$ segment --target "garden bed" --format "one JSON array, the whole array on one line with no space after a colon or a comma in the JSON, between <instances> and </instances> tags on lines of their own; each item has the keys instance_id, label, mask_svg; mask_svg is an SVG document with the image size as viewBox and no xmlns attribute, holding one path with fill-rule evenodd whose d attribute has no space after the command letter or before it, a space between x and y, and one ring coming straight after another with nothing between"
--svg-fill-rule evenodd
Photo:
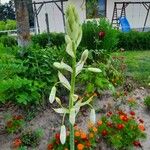
<instances>
[{"instance_id":1,"label":"garden bed","mask_svg":"<svg viewBox=\"0 0 150 150\"><path fill-rule=\"evenodd\" d=\"M36 117L32 120L31 120L27 126L25 126L24 130L27 129L31 128L33 129L42 128L44 132L44 135L41 141L39 146L35 149L40 150L45 150L47 149L47 145L53 137L54 134L60 130L60 125L61 119L59 115L54 112L51 108L52 107L48 107L43 110L42 111L37 113ZM150 90L142 87L138 87L128 94L127 99L133 97L131 98L135 98L136 102L138 103L136 108L134 110L136 114L138 117L143 119L144 121L145 126L147 135L147 139L146 140L142 142L143 149L145 150L149 150L150 148L150 142L149 144L150 138L150 112L148 112L143 103L144 98L149 95ZM114 105L114 98L110 92L109 91L105 91L101 96L94 101L95 108L97 111L97 121L104 113L109 111L113 111ZM9 135L1 131L0 137L0 141L1 149L5 150L9 150L12 144L13 139L17 138L18 134L13 135ZM85 131L87 131L87 128L89 120L89 111L85 109L82 109L81 113L79 115L77 123L79 127L80 127ZM10 113L14 114L22 112L21 110L14 106L7 106L10 108L3 108L3 111L1 111L1 116L2 116L7 113ZM106 144L102 142L103 143L99 143L100 148L97 148L103 150L108 150L111 148L106 147ZM128 110L129 109L128 105L124 105L123 108L124 109Z\"/></svg>"}]
</instances>

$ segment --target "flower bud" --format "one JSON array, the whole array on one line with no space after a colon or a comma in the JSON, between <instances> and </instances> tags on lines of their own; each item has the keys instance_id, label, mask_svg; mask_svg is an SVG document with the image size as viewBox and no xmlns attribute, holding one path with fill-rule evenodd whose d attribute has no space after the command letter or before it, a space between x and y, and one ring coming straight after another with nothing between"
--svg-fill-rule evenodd
<instances>
[{"instance_id":1,"label":"flower bud","mask_svg":"<svg viewBox=\"0 0 150 150\"><path fill-rule=\"evenodd\" d=\"M90 119L91 123L95 124L96 120L96 116L95 111L94 109L91 109L90 115Z\"/></svg>"},{"instance_id":2,"label":"flower bud","mask_svg":"<svg viewBox=\"0 0 150 150\"><path fill-rule=\"evenodd\" d=\"M54 102L56 93L56 87L54 85L51 90L51 92L49 98L49 102L52 103Z\"/></svg>"},{"instance_id":3,"label":"flower bud","mask_svg":"<svg viewBox=\"0 0 150 150\"><path fill-rule=\"evenodd\" d=\"M69 120L72 125L76 124L75 123L75 118L76 114L75 113L75 109L73 107L70 111Z\"/></svg>"},{"instance_id":4,"label":"flower bud","mask_svg":"<svg viewBox=\"0 0 150 150\"><path fill-rule=\"evenodd\" d=\"M60 140L62 144L65 144L66 140L66 129L65 125L62 125L61 127L60 136Z\"/></svg>"},{"instance_id":5,"label":"flower bud","mask_svg":"<svg viewBox=\"0 0 150 150\"><path fill-rule=\"evenodd\" d=\"M82 54L81 58L81 62L85 62L88 57L88 52L89 54L88 50L85 50Z\"/></svg>"},{"instance_id":6,"label":"flower bud","mask_svg":"<svg viewBox=\"0 0 150 150\"><path fill-rule=\"evenodd\" d=\"M103 72L98 68L88 68L88 72L89 71L97 73Z\"/></svg>"}]
</instances>

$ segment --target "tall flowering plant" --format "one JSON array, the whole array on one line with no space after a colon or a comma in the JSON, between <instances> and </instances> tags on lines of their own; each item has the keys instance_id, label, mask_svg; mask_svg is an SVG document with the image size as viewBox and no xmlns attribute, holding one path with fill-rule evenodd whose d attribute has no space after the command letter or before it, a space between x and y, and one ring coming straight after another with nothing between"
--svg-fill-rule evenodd
<instances>
[{"instance_id":1,"label":"tall flowering plant","mask_svg":"<svg viewBox=\"0 0 150 150\"><path fill-rule=\"evenodd\" d=\"M81 110L79 109L85 105L89 105L91 108L90 118L92 123L95 123L95 111L90 103L92 100L93 96L90 97L90 98L83 102L83 99L79 99L78 95L75 92L75 84L76 78L83 69L88 69L86 70L98 73L102 71L101 70L97 68L84 68L84 65L88 56L88 50L86 50L82 53L81 58L78 62L76 58L77 50L82 38L82 26L81 26L78 14L74 6L70 5L67 9L66 14L66 34L65 39L67 46L66 45L66 50L67 54L71 57L72 62L72 66L70 66L62 61L60 62L55 62L54 65L58 70L58 74L59 82L58 82L52 87L49 99L50 103L53 103L55 100L60 106L60 108L54 109L55 112L63 114L62 124L60 132L60 140L62 144L65 144L66 140L66 128L64 124L64 119L67 113L69 115L70 133L70 150L74 150L75 149L74 138L74 126L77 114ZM57 97L56 98L57 86L59 84L61 84L70 92L69 97L69 106L66 108L62 106L61 100ZM63 75L62 70L64 70L70 73L71 75L71 81L70 81Z\"/></svg>"}]
</instances>

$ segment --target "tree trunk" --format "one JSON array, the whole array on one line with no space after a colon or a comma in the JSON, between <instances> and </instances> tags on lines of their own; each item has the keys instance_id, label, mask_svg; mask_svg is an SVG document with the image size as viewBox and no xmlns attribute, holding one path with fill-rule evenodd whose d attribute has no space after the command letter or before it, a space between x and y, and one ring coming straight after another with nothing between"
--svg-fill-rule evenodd
<instances>
[{"instance_id":1,"label":"tree trunk","mask_svg":"<svg viewBox=\"0 0 150 150\"><path fill-rule=\"evenodd\" d=\"M30 32L29 19L29 15L27 5L27 0L14 0L15 8L16 15L17 27L18 43L19 46L24 47L28 46L30 42Z\"/></svg>"}]
</instances>

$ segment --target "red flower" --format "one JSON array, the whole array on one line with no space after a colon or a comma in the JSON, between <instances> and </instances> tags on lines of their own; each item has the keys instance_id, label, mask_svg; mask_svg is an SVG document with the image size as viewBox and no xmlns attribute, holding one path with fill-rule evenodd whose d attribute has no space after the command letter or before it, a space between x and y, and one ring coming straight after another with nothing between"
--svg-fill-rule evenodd
<instances>
[{"instance_id":1,"label":"red flower","mask_svg":"<svg viewBox=\"0 0 150 150\"><path fill-rule=\"evenodd\" d=\"M104 130L101 132L102 136L105 136L109 133L105 130Z\"/></svg>"},{"instance_id":2,"label":"red flower","mask_svg":"<svg viewBox=\"0 0 150 150\"><path fill-rule=\"evenodd\" d=\"M120 130L124 128L124 124L118 124L117 126L118 130L119 128Z\"/></svg>"},{"instance_id":3,"label":"red flower","mask_svg":"<svg viewBox=\"0 0 150 150\"><path fill-rule=\"evenodd\" d=\"M134 141L133 144L135 147L141 147L141 145L139 141Z\"/></svg>"},{"instance_id":4,"label":"red flower","mask_svg":"<svg viewBox=\"0 0 150 150\"><path fill-rule=\"evenodd\" d=\"M134 116L135 114L135 112L134 111L130 111L130 115Z\"/></svg>"},{"instance_id":5,"label":"red flower","mask_svg":"<svg viewBox=\"0 0 150 150\"><path fill-rule=\"evenodd\" d=\"M139 119L140 124L141 123L143 123L145 122L141 119Z\"/></svg>"},{"instance_id":6,"label":"red flower","mask_svg":"<svg viewBox=\"0 0 150 150\"><path fill-rule=\"evenodd\" d=\"M53 150L53 144L49 144L47 148L47 150Z\"/></svg>"},{"instance_id":7,"label":"red flower","mask_svg":"<svg viewBox=\"0 0 150 150\"><path fill-rule=\"evenodd\" d=\"M120 115L120 119L127 122L128 120L128 119L127 115Z\"/></svg>"},{"instance_id":8,"label":"red flower","mask_svg":"<svg viewBox=\"0 0 150 150\"><path fill-rule=\"evenodd\" d=\"M109 117L113 114L112 113L110 110L107 114L108 118Z\"/></svg>"},{"instance_id":9,"label":"red flower","mask_svg":"<svg viewBox=\"0 0 150 150\"><path fill-rule=\"evenodd\" d=\"M8 121L7 123L7 127L10 128L13 126L13 122L12 121Z\"/></svg>"},{"instance_id":10,"label":"red flower","mask_svg":"<svg viewBox=\"0 0 150 150\"><path fill-rule=\"evenodd\" d=\"M102 31L100 32L99 33L99 38L102 39L105 37L105 33L106 32Z\"/></svg>"},{"instance_id":11,"label":"red flower","mask_svg":"<svg viewBox=\"0 0 150 150\"><path fill-rule=\"evenodd\" d=\"M23 116L21 115L16 116L18 115L14 115L13 118L15 120L22 120L23 118Z\"/></svg>"},{"instance_id":12,"label":"red flower","mask_svg":"<svg viewBox=\"0 0 150 150\"><path fill-rule=\"evenodd\" d=\"M13 146L14 148L18 148L22 143L23 142L19 139L15 139L13 142Z\"/></svg>"},{"instance_id":13,"label":"red flower","mask_svg":"<svg viewBox=\"0 0 150 150\"><path fill-rule=\"evenodd\" d=\"M107 122L107 126L112 127L112 123L111 122Z\"/></svg>"},{"instance_id":14,"label":"red flower","mask_svg":"<svg viewBox=\"0 0 150 150\"><path fill-rule=\"evenodd\" d=\"M56 140L60 140L60 135L61 134L57 133L55 135Z\"/></svg>"}]
</instances>

